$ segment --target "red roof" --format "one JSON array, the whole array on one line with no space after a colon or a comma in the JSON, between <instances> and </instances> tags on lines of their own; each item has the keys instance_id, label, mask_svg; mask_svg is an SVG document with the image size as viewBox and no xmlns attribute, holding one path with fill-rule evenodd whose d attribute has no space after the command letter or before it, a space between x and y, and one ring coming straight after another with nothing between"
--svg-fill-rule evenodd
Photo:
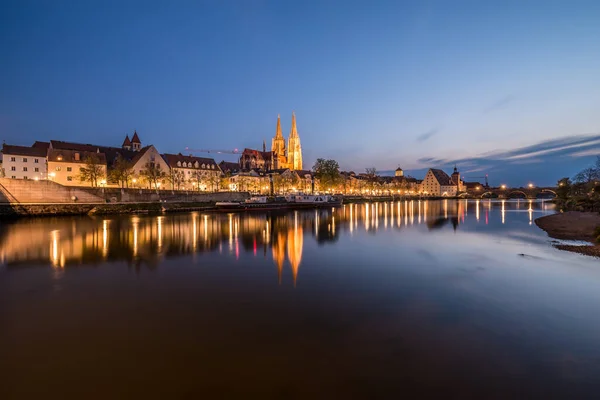
<instances>
[{"instance_id":1,"label":"red roof","mask_svg":"<svg viewBox=\"0 0 600 400\"><path fill-rule=\"evenodd\" d=\"M141 142L136 131L134 131L134 134L131 140L131 143L141 144Z\"/></svg>"},{"instance_id":2,"label":"red roof","mask_svg":"<svg viewBox=\"0 0 600 400\"><path fill-rule=\"evenodd\" d=\"M124 147L128 146L131 146L131 142L128 135L126 135L126 137L124 141L122 146Z\"/></svg>"}]
</instances>

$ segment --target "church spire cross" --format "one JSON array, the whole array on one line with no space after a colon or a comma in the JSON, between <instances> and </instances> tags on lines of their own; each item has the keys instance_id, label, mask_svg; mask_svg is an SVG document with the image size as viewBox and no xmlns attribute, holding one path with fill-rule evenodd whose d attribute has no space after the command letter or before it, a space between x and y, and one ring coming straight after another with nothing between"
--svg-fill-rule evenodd
<instances>
[{"instance_id":1,"label":"church spire cross","mask_svg":"<svg viewBox=\"0 0 600 400\"><path fill-rule=\"evenodd\" d=\"M279 113L277 119L276 134L276 138L283 137L281 127L280 116Z\"/></svg>"},{"instance_id":2,"label":"church spire cross","mask_svg":"<svg viewBox=\"0 0 600 400\"><path fill-rule=\"evenodd\" d=\"M292 115L292 120L290 133L290 137L296 137L298 136L296 122L295 112L293 112Z\"/></svg>"}]
</instances>

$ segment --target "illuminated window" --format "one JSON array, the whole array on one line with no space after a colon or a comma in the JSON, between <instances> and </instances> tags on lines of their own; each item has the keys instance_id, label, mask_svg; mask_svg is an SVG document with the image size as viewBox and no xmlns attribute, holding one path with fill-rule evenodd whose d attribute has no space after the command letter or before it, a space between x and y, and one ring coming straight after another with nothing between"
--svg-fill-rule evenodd
<instances>
[{"instance_id":1,"label":"illuminated window","mask_svg":"<svg viewBox=\"0 0 600 400\"><path fill-rule=\"evenodd\" d=\"M56 166L55 169L57 171L61 171L61 167L60 166Z\"/></svg>"}]
</instances>

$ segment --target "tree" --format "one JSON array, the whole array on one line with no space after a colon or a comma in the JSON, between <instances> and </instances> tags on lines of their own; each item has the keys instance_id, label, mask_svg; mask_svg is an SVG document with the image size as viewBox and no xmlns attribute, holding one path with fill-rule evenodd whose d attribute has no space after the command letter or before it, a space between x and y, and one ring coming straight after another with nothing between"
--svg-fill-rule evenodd
<instances>
[{"instance_id":1,"label":"tree","mask_svg":"<svg viewBox=\"0 0 600 400\"><path fill-rule=\"evenodd\" d=\"M128 187L129 181L133 176L134 172L133 168L133 164L131 161L124 158L120 155L118 155L116 160L110 173L110 179L118 183L122 187Z\"/></svg>"},{"instance_id":2,"label":"tree","mask_svg":"<svg viewBox=\"0 0 600 400\"><path fill-rule=\"evenodd\" d=\"M376 168L374 167L370 167L372 168L367 168L365 169L367 181L369 185L369 189L372 191L374 190L376 185L377 185L379 179Z\"/></svg>"},{"instance_id":3,"label":"tree","mask_svg":"<svg viewBox=\"0 0 600 400\"><path fill-rule=\"evenodd\" d=\"M105 178L105 170L102 165L98 156L94 154L89 156L85 158L84 163L84 167L80 168L79 178L81 182L90 182L92 187L97 187L99 182Z\"/></svg>"},{"instance_id":4,"label":"tree","mask_svg":"<svg viewBox=\"0 0 600 400\"><path fill-rule=\"evenodd\" d=\"M572 183L570 179L568 178L563 178L557 182L557 197L562 200L567 200L571 194L572 187Z\"/></svg>"},{"instance_id":5,"label":"tree","mask_svg":"<svg viewBox=\"0 0 600 400\"><path fill-rule=\"evenodd\" d=\"M148 162L141 171L140 175L147 181L151 188L153 187L158 190L160 181L164 180L167 176L166 172L162 170L162 168L159 164L152 162Z\"/></svg>"},{"instance_id":6,"label":"tree","mask_svg":"<svg viewBox=\"0 0 600 400\"><path fill-rule=\"evenodd\" d=\"M588 184L595 181L599 179L599 170L593 167L588 167L581 171L576 175L575 174L574 180L579 183L588 183Z\"/></svg>"},{"instance_id":7,"label":"tree","mask_svg":"<svg viewBox=\"0 0 600 400\"><path fill-rule=\"evenodd\" d=\"M183 171L174 169L171 169L171 173L168 177L168 179L172 186L172 190L180 190L181 185L185 183L185 176Z\"/></svg>"},{"instance_id":8,"label":"tree","mask_svg":"<svg viewBox=\"0 0 600 400\"><path fill-rule=\"evenodd\" d=\"M221 180L220 173L213 173L209 172L209 174L207 178L207 182L210 186L210 190L213 191L219 191L220 183L221 185Z\"/></svg>"},{"instance_id":9,"label":"tree","mask_svg":"<svg viewBox=\"0 0 600 400\"><path fill-rule=\"evenodd\" d=\"M339 165L337 161L333 160L328 160L320 158L316 161L313 167L313 171L316 179L318 179L320 187L325 190L333 188L340 180L340 176Z\"/></svg>"}]
</instances>

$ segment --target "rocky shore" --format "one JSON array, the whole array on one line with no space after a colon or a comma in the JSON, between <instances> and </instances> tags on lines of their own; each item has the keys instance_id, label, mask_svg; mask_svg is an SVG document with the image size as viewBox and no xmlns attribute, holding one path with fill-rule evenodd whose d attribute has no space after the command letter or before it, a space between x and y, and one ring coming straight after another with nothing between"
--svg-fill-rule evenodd
<instances>
[{"instance_id":1,"label":"rocky shore","mask_svg":"<svg viewBox=\"0 0 600 400\"><path fill-rule=\"evenodd\" d=\"M535 221L536 225L543 230L547 232L549 236L556 239L588 241L593 245L587 246L565 245L556 244L555 247L562 250L570 251L591 256L600 257L600 245L596 243L595 231L600 225L600 214L596 212L586 212L571 211L563 213L555 214L538 218Z\"/></svg>"}]
</instances>

